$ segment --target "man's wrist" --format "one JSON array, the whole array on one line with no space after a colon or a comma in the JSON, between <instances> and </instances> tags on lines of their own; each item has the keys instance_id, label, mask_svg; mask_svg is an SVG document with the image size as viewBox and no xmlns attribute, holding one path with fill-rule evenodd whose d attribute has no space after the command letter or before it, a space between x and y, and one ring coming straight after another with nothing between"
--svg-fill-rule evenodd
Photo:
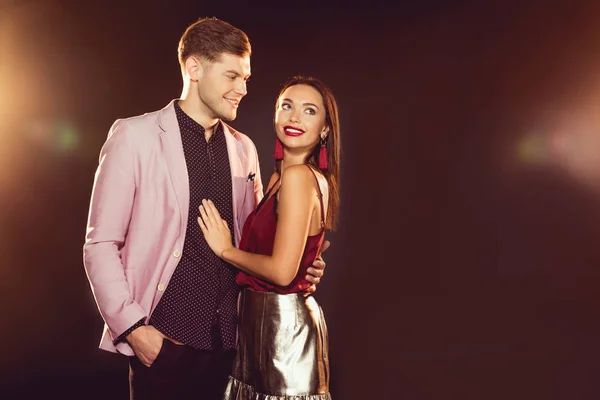
<instances>
[{"instance_id":1,"label":"man's wrist","mask_svg":"<svg viewBox=\"0 0 600 400\"><path fill-rule=\"evenodd\" d=\"M140 320L132 326L117 338L114 342L115 345L122 342L126 342L127 341L127 337L135 330L140 327L145 325L145 319L147 318L143 318Z\"/></svg>"}]
</instances>

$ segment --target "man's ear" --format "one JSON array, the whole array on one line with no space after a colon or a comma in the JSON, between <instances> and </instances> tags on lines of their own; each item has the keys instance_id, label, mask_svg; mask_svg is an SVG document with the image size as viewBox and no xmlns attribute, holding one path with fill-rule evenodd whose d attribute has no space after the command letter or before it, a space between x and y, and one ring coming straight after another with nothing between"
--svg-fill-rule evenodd
<instances>
[{"instance_id":1,"label":"man's ear","mask_svg":"<svg viewBox=\"0 0 600 400\"><path fill-rule=\"evenodd\" d=\"M201 61L197 58L193 56L189 56L185 62L185 68L186 74L190 77L190 81L197 82L201 79L204 72L204 67Z\"/></svg>"}]
</instances>

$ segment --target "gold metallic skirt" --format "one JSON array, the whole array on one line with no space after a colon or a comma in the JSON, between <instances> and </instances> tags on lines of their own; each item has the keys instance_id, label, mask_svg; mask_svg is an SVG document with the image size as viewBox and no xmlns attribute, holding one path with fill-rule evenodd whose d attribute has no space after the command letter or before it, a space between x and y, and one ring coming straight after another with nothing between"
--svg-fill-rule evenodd
<instances>
[{"instance_id":1,"label":"gold metallic skirt","mask_svg":"<svg viewBox=\"0 0 600 400\"><path fill-rule=\"evenodd\" d=\"M305 297L301 294L282 294L258 292L250 289L245 289L240 293L239 306L238 339L238 351L225 393L224 400L331 400L329 385L328 334L322 310L312 296Z\"/></svg>"}]
</instances>

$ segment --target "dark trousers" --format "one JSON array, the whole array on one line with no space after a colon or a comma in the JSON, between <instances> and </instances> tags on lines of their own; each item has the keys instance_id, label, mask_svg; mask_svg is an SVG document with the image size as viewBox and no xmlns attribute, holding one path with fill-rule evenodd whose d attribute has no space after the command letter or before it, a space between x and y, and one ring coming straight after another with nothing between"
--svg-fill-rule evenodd
<instances>
[{"instance_id":1,"label":"dark trousers","mask_svg":"<svg viewBox=\"0 0 600 400\"><path fill-rule=\"evenodd\" d=\"M129 357L130 371L129 377L130 385L130 400L168 399L222 400L228 377L230 375L235 354L235 350L225 351L208 351L198 350L186 345L178 345L168 340L164 340L162 347L155 361L150 367L146 367L135 357Z\"/></svg>"}]
</instances>

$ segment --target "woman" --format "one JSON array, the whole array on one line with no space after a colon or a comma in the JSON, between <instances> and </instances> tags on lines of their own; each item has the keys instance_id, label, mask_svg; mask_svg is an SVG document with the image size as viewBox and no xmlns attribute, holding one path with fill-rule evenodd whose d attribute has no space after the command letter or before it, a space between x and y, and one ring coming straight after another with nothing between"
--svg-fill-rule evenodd
<instances>
[{"instance_id":1,"label":"woman","mask_svg":"<svg viewBox=\"0 0 600 400\"><path fill-rule=\"evenodd\" d=\"M203 201L198 221L209 246L218 256L240 269L236 281L245 288L239 298L238 352L225 394L225 399L248 400L265 400L288 399L292 395L294 399L321 400L331 399L329 392L329 371L327 330L322 311L312 296L307 296L302 292L310 285L304 278L307 269L316 258L322 244L326 228L334 229L339 201L340 133L337 106L333 93L319 80L314 78L296 77L285 84L277 100L274 123L277 136L275 152L276 167L265 196L246 221L238 250L233 246L229 229L210 200Z\"/></svg>"}]
</instances>

